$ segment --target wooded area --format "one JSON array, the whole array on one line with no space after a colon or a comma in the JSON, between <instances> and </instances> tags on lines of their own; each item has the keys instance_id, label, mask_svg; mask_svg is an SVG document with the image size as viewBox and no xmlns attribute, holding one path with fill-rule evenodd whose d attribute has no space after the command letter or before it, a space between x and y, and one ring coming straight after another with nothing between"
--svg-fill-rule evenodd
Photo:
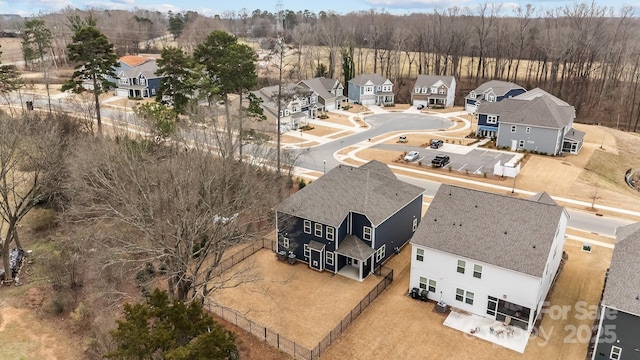
<instances>
[{"instance_id":1,"label":"wooded area","mask_svg":"<svg viewBox=\"0 0 640 360\"><path fill-rule=\"evenodd\" d=\"M353 76L366 72L376 72L394 81L398 102L408 102L413 81L418 74L454 75L458 80L458 101L472 89L486 80L497 79L513 81L528 89L540 87L576 107L579 122L606 125L636 132L640 116L640 100L637 95L640 78L640 46L636 40L640 24L631 7L612 8L584 2L542 11L531 5L517 8L510 14L499 5L486 3L474 8L452 8L425 13L415 13L399 16L371 9L347 14L283 10L280 14L268 11L242 9L213 17L207 17L192 11L174 14L140 9L129 11L94 9L86 12L68 8L58 13L42 15L53 36L53 52L64 66L68 60L66 49L73 33L66 24L69 17L93 14L99 28L115 46L118 55L146 52L160 52L163 47L173 43L190 55L211 31L224 29L257 48L272 48L278 35L282 35L290 49L284 79L294 81L312 77L318 73L318 68L326 69L325 76L345 81L342 69L343 54L352 48L354 64ZM277 74L267 74L272 79L260 79L261 85L277 83ZM0 24L2 28L20 28L22 24L14 23Z\"/></svg>"}]
</instances>

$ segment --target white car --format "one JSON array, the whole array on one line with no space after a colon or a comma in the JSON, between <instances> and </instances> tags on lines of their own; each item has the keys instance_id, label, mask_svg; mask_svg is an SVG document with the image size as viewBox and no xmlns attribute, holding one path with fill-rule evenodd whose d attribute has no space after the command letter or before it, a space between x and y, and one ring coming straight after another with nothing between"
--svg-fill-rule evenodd
<instances>
[{"instance_id":1,"label":"white car","mask_svg":"<svg viewBox=\"0 0 640 360\"><path fill-rule=\"evenodd\" d=\"M420 154L419 153L418 151L410 151L404 158L404 160L410 162L414 161L418 159Z\"/></svg>"}]
</instances>

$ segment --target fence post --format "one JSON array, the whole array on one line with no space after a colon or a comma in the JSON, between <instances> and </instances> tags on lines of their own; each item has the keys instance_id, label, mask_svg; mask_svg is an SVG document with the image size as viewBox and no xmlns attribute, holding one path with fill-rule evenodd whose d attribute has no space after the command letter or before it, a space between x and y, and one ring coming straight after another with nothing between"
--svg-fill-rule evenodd
<instances>
[{"instance_id":1,"label":"fence post","mask_svg":"<svg viewBox=\"0 0 640 360\"><path fill-rule=\"evenodd\" d=\"M267 340L267 329L268 328L264 327L264 336L266 342Z\"/></svg>"},{"instance_id":2,"label":"fence post","mask_svg":"<svg viewBox=\"0 0 640 360\"><path fill-rule=\"evenodd\" d=\"M277 348L280 349L279 342L279 333L276 334L277 340Z\"/></svg>"}]
</instances>

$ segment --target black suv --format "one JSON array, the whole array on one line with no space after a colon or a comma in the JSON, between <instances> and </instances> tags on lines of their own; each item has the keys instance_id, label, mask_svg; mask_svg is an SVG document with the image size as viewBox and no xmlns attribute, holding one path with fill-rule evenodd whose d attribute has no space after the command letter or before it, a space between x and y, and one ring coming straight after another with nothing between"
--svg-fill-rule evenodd
<instances>
[{"instance_id":1,"label":"black suv","mask_svg":"<svg viewBox=\"0 0 640 360\"><path fill-rule=\"evenodd\" d=\"M439 139L432 139L430 143L430 148L435 149L437 149L443 146L443 141Z\"/></svg>"},{"instance_id":2,"label":"black suv","mask_svg":"<svg viewBox=\"0 0 640 360\"><path fill-rule=\"evenodd\" d=\"M443 167L447 165L450 161L450 160L449 156L440 154L441 155L438 155L431 161L432 167Z\"/></svg>"}]
</instances>

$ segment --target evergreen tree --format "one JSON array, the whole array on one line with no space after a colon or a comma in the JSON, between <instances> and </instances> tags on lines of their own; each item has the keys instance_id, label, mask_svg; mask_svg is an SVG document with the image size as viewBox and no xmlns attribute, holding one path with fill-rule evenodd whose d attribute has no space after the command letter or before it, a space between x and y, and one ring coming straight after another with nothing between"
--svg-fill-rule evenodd
<instances>
[{"instance_id":1,"label":"evergreen tree","mask_svg":"<svg viewBox=\"0 0 640 360\"><path fill-rule=\"evenodd\" d=\"M148 299L146 303L132 305L127 303L124 307L124 320L118 320L116 329L110 333L117 344L117 349L106 354L105 358L126 359L154 359L158 356L170 360L185 360L190 359L215 360L238 359L238 352L235 342L235 334L223 328L205 313L199 302L193 302L188 305L176 300L170 301L166 292L155 289Z\"/></svg>"},{"instance_id":2,"label":"evergreen tree","mask_svg":"<svg viewBox=\"0 0 640 360\"><path fill-rule=\"evenodd\" d=\"M191 70L191 59L186 55L182 49L172 47L168 47L163 49L161 57L158 61L158 66L157 75L163 76L156 100L165 104L169 104L173 105L175 112L182 115L186 109L188 103L194 92L193 70Z\"/></svg>"},{"instance_id":3,"label":"evergreen tree","mask_svg":"<svg viewBox=\"0 0 640 360\"><path fill-rule=\"evenodd\" d=\"M117 66L117 57L114 51L112 43L96 27L89 25L83 26L78 26L73 36L72 41L67 47L70 60L76 64L72 78L64 83L61 89L63 91L71 90L76 93L82 93L85 89L84 85L87 81L93 86L90 90L94 96L96 111L96 115L98 126L98 132L102 134L99 94L106 92L116 84L108 80L116 77L114 68Z\"/></svg>"}]
</instances>

